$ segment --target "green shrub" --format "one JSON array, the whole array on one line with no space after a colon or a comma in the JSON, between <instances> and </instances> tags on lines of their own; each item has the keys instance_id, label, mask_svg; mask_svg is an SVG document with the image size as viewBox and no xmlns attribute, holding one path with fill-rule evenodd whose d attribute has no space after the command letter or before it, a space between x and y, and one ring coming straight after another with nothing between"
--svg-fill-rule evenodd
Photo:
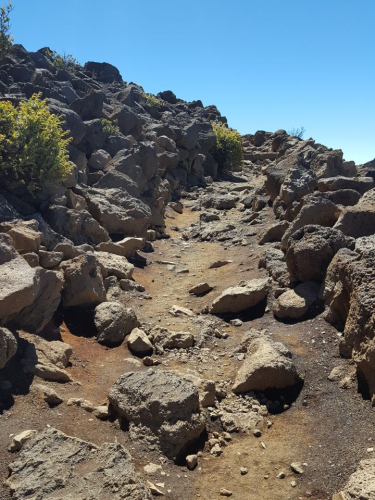
<instances>
[{"instance_id":1,"label":"green shrub","mask_svg":"<svg viewBox=\"0 0 375 500\"><path fill-rule=\"evenodd\" d=\"M53 65L58 69L65 70L72 73L75 73L79 64L79 62L74 58L72 54L66 54L65 51L63 55L59 54L55 51L49 51L48 55L51 60Z\"/></svg>"},{"instance_id":2,"label":"green shrub","mask_svg":"<svg viewBox=\"0 0 375 500\"><path fill-rule=\"evenodd\" d=\"M241 136L239 132L218 121L211 122L216 139L216 143L210 152L219 165L219 169L230 171L239 169L242 165L243 161L242 142Z\"/></svg>"},{"instance_id":3,"label":"green shrub","mask_svg":"<svg viewBox=\"0 0 375 500\"><path fill-rule=\"evenodd\" d=\"M149 106L161 107L163 104L163 100L161 99L156 98L153 94L144 92L142 92L143 97L147 100L147 104L151 105Z\"/></svg>"},{"instance_id":4,"label":"green shrub","mask_svg":"<svg viewBox=\"0 0 375 500\"><path fill-rule=\"evenodd\" d=\"M9 14L13 9L11 0L9 0L7 5L0 7L0 60L4 58L10 51L14 40L12 35L10 33L10 19Z\"/></svg>"},{"instance_id":5,"label":"green shrub","mask_svg":"<svg viewBox=\"0 0 375 500\"><path fill-rule=\"evenodd\" d=\"M62 129L63 122L62 118L50 113L46 100L41 100L41 94L35 94L27 101L23 101L16 107L9 101L0 101L0 173L3 180L10 189L25 187L29 192L33 193L44 188L53 187L67 179L73 167L68 155L67 146L70 141L67 137L68 133Z\"/></svg>"},{"instance_id":6,"label":"green shrub","mask_svg":"<svg viewBox=\"0 0 375 500\"><path fill-rule=\"evenodd\" d=\"M120 133L120 129L118 125L118 121L116 120L110 121L112 120L105 119L101 119L102 127L104 132L107 133L111 135L119 135Z\"/></svg>"}]
</instances>

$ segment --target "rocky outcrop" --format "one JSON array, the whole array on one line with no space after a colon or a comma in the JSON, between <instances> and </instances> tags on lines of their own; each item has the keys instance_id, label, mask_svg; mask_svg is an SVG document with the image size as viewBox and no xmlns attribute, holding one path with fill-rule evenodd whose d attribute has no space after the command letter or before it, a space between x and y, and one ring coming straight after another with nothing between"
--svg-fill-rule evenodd
<instances>
[{"instance_id":1,"label":"rocky outcrop","mask_svg":"<svg viewBox=\"0 0 375 500\"><path fill-rule=\"evenodd\" d=\"M344 329L344 336L340 345L340 353L347 357L352 357L356 364L357 370L367 383L370 394L374 400L375 388L375 372L373 368L375 360L374 315L375 293L373 284L374 280L375 250L371 250L362 256L347 250L340 250L332 261L328 269L321 296L325 300L326 308L325 316L326 320Z\"/></svg>"},{"instance_id":2,"label":"rocky outcrop","mask_svg":"<svg viewBox=\"0 0 375 500\"><path fill-rule=\"evenodd\" d=\"M180 458L188 449L191 444L198 439L205 429L204 418L200 410L198 389L192 383L173 372L159 371L150 369L145 372L131 372L124 375L114 384L109 393L109 399L116 412L128 422L134 425L141 425L147 427L159 440L160 447L167 456L173 459Z\"/></svg>"},{"instance_id":3,"label":"rocky outcrop","mask_svg":"<svg viewBox=\"0 0 375 500\"><path fill-rule=\"evenodd\" d=\"M339 249L344 248L354 249L354 239L349 237L344 236L342 232L336 229L315 225L307 225L294 233L289 239L286 254L286 262L290 275L291 281L315 281L320 282L324 279L328 266L332 259Z\"/></svg>"},{"instance_id":4,"label":"rocky outcrop","mask_svg":"<svg viewBox=\"0 0 375 500\"><path fill-rule=\"evenodd\" d=\"M53 496L55 500L61 500L71 498L82 500L89 498L106 498L112 497L127 500L151 500L152 496L141 477L135 472L130 455L122 445L106 443L100 446L67 435L53 428L48 428L39 432L35 432L24 442L22 449L9 466L10 475L5 484L12 492L12 497L18 500L25 500L31 495L35 498L45 498Z\"/></svg>"},{"instance_id":5,"label":"rocky outcrop","mask_svg":"<svg viewBox=\"0 0 375 500\"><path fill-rule=\"evenodd\" d=\"M365 236L369 236L374 234L375 214L375 189L372 189L363 195L357 204L346 208L341 215L334 227L342 231L345 235L357 238Z\"/></svg>"}]
</instances>

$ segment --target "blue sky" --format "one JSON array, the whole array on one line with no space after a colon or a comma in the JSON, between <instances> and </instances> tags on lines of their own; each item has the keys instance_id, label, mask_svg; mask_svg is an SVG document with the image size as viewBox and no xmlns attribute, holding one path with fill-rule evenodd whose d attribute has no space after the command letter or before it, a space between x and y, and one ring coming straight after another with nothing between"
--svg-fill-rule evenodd
<instances>
[{"instance_id":1,"label":"blue sky","mask_svg":"<svg viewBox=\"0 0 375 500\"><path fill-rule=\"evenodd\" d=\"M156 93L168 89L184 100L201 99L205 105L216 104L231 126L243 133L253 133L259 129L270 131L305 126L307 136L330 147L343 149L346 159L362 163L375 158L375 0L89 0L13 0L12 30L16 43L21 43L30 51L46 46L61 53L72 53L81 64L89 60L110 62L119 68L124 80L139 83L148 92Z\"/></svg>"}]
</instances>

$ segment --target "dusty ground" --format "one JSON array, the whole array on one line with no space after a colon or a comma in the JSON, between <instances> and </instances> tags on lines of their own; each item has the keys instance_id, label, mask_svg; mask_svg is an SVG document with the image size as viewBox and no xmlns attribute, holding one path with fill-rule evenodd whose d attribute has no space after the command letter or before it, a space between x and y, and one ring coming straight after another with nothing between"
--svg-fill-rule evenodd
<instances>
[{"instance_id":1,"label":"dusty ground","mask_svg":"<svg viewBox=\"0 0 375 500\"><path fill-rule=\"evenodd\" d=\"M33 383L40 382L55 388L65 401L71 397L83 397L98 404L104 402L111 386L125 371L145 369L138 359L132 356L125 345L111 349L99 345L93 336L94 332L88 319L81 316L72 333L66 323L62 323L61 338L73 347L72 367L68 368L75 383L59 384L32 379L19 371L19 355L11 361L1 375L0 383L6 380L12 382L12 389L0 391L0 483L8 476L7 466L13 458L7 450L11 435L30 428L40 429L47 425L56 427L67 433L97 443L116 441L125 445L133 455L137 469L143 472L143 466L150 462L162 464L162 472L148 478L156 483L164 483L165 498L177 500L184 499L216 500L220 498L220 487L230 490L234 500L329 499L343 484L375 441L374 413L368 401L363 400L354 387L347 390L340 389L336 383L328 381L327 376L338 361L337 332L320 317L295 324L288 324L276 321L271 312L258 311L244 319L242 326L235 327L220 319L220 328L229 334L228 339L214 339L199 355L173 352L160 356L161 366L182 371L194 370L215 381L232 380L241 362L230 356L248 328L266 329L275 339L283 341L293 352L295 362L305 378L304 387L288 411L267 417L274 423L269 429L262 423L263 436L259 439L250 434L232 434L232 440L220 457L212 457L205 447L197 470L191 471L167 461L145 443L131 440L128 434L119 429L116 422L100 421L82 409L62 404L54 408L37 399L31 389ZM128 294L126 303L135 309L141 322L150 326L160 325L175 330L189 330L197 334L200 327L196 319L172 316L168 310L175 304L190 308L197 314L224 289L241 281L265 275L265 270L258 270L258 258L263 249L257 245L257 235L249 237L247 246L234 246L229 243L186 241L181 237L183 230L199 219L199 214L186 207L182 216L169 211L167 231L172 238L154 243L154 252L145 254L149 265L134 272L135 281L144 285L151 299L145 299L142 294ZM215 289L205 297L194 297L188 293L190 287L202 281L208 281ZM290 469L290 462L306 462L304 474L296 476ZM222 215L223 220L238 221L239 213L235 208ZM233 262L217 269L207 269L213 261L226 259ZM8 490L0 486L0 499L10 499ZM27 337L20 331L20 353ZM239 467L248 467L248 474L241 476ZM276 479L280 471L285 471L286 479ZM272 220L272 211L268 209L268 221ZM189 269L188 273L178 273L182 269ZM257 233L263 226L254 226ZM298 484L292 488L291 481Z\"/></svg>"}]
</instances>

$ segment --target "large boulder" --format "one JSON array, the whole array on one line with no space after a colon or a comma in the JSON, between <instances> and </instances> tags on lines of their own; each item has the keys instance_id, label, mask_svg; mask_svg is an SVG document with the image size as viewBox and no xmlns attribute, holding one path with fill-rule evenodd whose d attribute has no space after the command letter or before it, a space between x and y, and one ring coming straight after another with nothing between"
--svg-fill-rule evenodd
<instances>
[{"instance_id":1,"label":"large boulder","mask_svg":"<svg viewBox=\"0 0 375 500\"><path fill-rule=\"evenodd\" d=\"M305 315L310 309L314 305L318 302L318 297L320 288L320 284L312 281L308 281L299 285L295 288L287 291L281 294L274 303L273 310L276 317L281 318L299 319Z\"/></svg>"},{"instance_id":2,"label":"large boulder","mask_svg":"<svg viewBox=\"0 0 375 500\"><path fill-rule=\"evenodd\" d=\"M104 251L96 251L95 255L99 262L102 267L105 271L103 274L107 276L115 276L119 279L129 279L133 276L134 266L128 262L125 256L118 255Z\"/></svg>"},{"instance_id":3,"label":"large boulder","mask_svg":"<svg viewBox=\"0 0 375 500\"><path fill-rule=\"evenodd\" d=\"M260 279L255 279L247 282L242 286L231 287L223 291L221 295L214 300L210 308L210 313L212 314L235 313L246 310L251 307L255 306L264 299L267 295L270 283L268 278L262 278Z\"/></svg>"},{"instance_id":4,"label":"large boulder","mask_svg":"<svg viewBox=\"0 0 375 500\"><path fill-rule=\"evenodd\" d=\"M0 234L0 320L3 324L11 317L33 303L38 290L38 273L37 269L30 267L28 263L16 252L11 236L4 234Z\"/></svg>"},{"instance_id":5,"label":"large boulder","mask_svg":"<svg viewBox=\"0 0 375 500\"><path fill-rule=\"evenodd\" d=\"M335 177L325 178L319 179L317 186L319 191L324 192L341 190L345 189L346 190L348 189L357 191L362 195L366 192L374 187L374 180L370 177L351 177L337 176Z\"/></svg>"},{"instance_id":6,"label":"large boulder","mask_svg":"<svg viewBox=\"0 0 375 500\"><path fill-rule=\"evenodd\" d=\"M31 373L38 376L43 379L61 382L68 382L72 380L71 376L65 369L68 365L71 356L73 351L70 345L59 341L53 341L49 342L36 336L32 343L30 340L24 351L22 362L26 373Z\"/></svg>"},{"instance_id":7,"label":"large boulder","mask_svg":"<svg viewBox=\"0 0 375 500\"><path fill-rule=\"evenodd\" d=\"M205 421L200 409L198 388L189 381L170 371L158 371L150 369L145 372L130 372L123 375L112 387L109 393L109 400L117 413L128 422L134 425L141 425L147 427L159 439L160 447L167 456L172 459L178 459L188 450L189 446L201 436L205 429Z\"/></svg>"},{"instance_id":8,"label":"large boulder","mask_svg":"<svg viewBox=\"0 0 375 500\"><path fill-rule=\"evenodd\" d=\"M52 498L56 500L80 500L113 498L119 500L152 500L152 495L139 475L135 472L130 455L122 445L106 443L98 446L75 437L71 437L53 428L48 428L33 434L23 445L21 450L9 466L10 476L5 483L12 492L12 497L16 500L24 500L28 498L43 499Z\"/></svg>"},{"instance_id":9,"label":"large boulder","mask_svg":"<svg viewBox=\"0 0 375 500\"><path fill-rule=\"evenodd\" d=\"M94 323L97 330L97 338L99 342L108 345L119 345L130 332L139 326L139 322L133 310L124 306L120 303L116 302L106 302L97 306L95 309Z\"/></svg>"},{"instance_id":10,"label":"large boulder","mask_svg":"<svg viewBox=\"0 0 375 500\"><path fill-rule=\"evenodd\" d=\"M0 327L0 369L4 367L9 360L17 351L17 341L13 334L6 328Z\"/></svg>"},{"instance_id":11,"label":"large boulder","mask_svg":"<svg viewBox=\"0 0 375 500\"><path fill-rule=\"evenodd\" d=\"M344 210L334 227L342 231L346 235L356 238L364 236L369 236L375 233L375 188L374 188L364 194L357 205L348 207Z\"/></svg>"},{"instance_id":12,"label":"large boulder","mask_svg":"<svg viewBox=\"0 0 375 500\"><path fill-rule=\"evenodd\" d=\"M269 340L256 331L252 331L248 337L247 342L247 354L246 358L238 372L232 389L235 393L244 392L255 390L263 391L269 389L283 389L287 387L293 386L301 382L301 378L298 373L296 368L291 359L292 356L290 352L283 344Z\"/></svg>"},{"instance_id":13,"label":"large boulder","mask_svg":"<svg viewBox=\"0 0 375 500\"><path fill-rule=\"evenodd\" d=\"M375 269L375 250L371 250L361 255L342 248L336 255L329 266L320 297L325 301L326 308L325 315L326 320L343 330L344 334L340 344L340 353L346 357L352 357L357 367L357 372L361 380L367 384L369 393L372 398L372 404L375 405L375 332L374 328L375 318L375 289L374 285Z\"/></svg>"},{"instance_id":14,"label":"large boulder","mask_svg":"<svg viewBox=\"0 0 375 500\"><path fill-rule=\"evenodd\" d=\"M307 225L318 225L328 227L334 226L340 215L341 211L336 205L329 200L320 197L310 196L305 197L302 201L300 211L283 235L281 242L281 246L282 250L286 250L289 238L299 229Z\"/></svg>"},{"instance_id":15,"label":"large boulder","mask_svg":"<svg viewBox=\"0 0 375 500\"><path fill-rule=\"evenodd\" d=\"M298 230L289 238L286 255L286 262L290 275L291 282L296 281L316 281L320 282L324 279L327 268L332 259L339 249L344 248L354 249L355 242L353 238L344 236L342 232L332 228L315 225L307 225Z\"/></svg>"},{"instance_id":16,"label":"large boulder","mask_svg":"<svg viewBox=\"0 0 375 500\"><path fill-rule=\"evenodd\" d=\"M92 217L90 213L85 210L78 211L61 206L52 205L43 212L43 216L53 229L58 233L73 241L76 246L84 243L93 244L98 244L101 242L109 240L108 232Z\"/></svg>"},{"instance_id":17,"label":"large boulder","mask_svg":"<svg viewBox=\"0 0 375 500\"><path fill-rule=\"evenodd\" d=\"M61 293L64 283L63 273L37 268L37 281L34 301L17 313L13 319L13 323L17 326L37 333L43 330L43 329L52 318L61 301Z\"/></svg>"},{"instance_id":18,"label":"large boulder","mask_svg":"<svg viewBox=\"0 0 375 500\"><path fill-rule=\"evenodd\" d=\"M85 135L86 129L85 124L79 115L74 111L70 109L65 107L62 103L53 99L49 99L49 107L52 113L56 114L63 118L63 129L67 131L72 139L72 144L75 145L79 144Z\"/></svg>"},{"instance_id":19,"label":"large boulder","mask_svg":"<svg viewBox=\"0 0 375 500\"><path fill-rule=\"evenodd\" d=\"M151 215L151 209L140 200L132 197L123 189L90 189L88 194L86 195L86 199L90 212L97 221L111 234L120 234L126 236L143 236L148 228L149 222Z\"/></svg>"},{"instance_id":20,"label":"large boulder","mask_svg":"<svg viewBox=\"0 0 375 500\"><path fill-rule=\"evenodd\" d=\"M291 204L293 201L300 200L304 196L310 193L312 193L317 185L317 180L313 172L300 168L290 168L280 189L280 199L287 205Z\"/></svg>"},{"instance_id":21,"label":"large boulder","mask_svg":"<svg viewBox=\"0 0 375 500\"><path fill-rule=\"evenodd\" d=\"M98 304L106 300L106 292L103 282L102 269L100 263L93 253L88 253L63 262L60 266L64 273L65 283L62 295L62 304L66 307Z\"/></svg>"}]
</instances>

